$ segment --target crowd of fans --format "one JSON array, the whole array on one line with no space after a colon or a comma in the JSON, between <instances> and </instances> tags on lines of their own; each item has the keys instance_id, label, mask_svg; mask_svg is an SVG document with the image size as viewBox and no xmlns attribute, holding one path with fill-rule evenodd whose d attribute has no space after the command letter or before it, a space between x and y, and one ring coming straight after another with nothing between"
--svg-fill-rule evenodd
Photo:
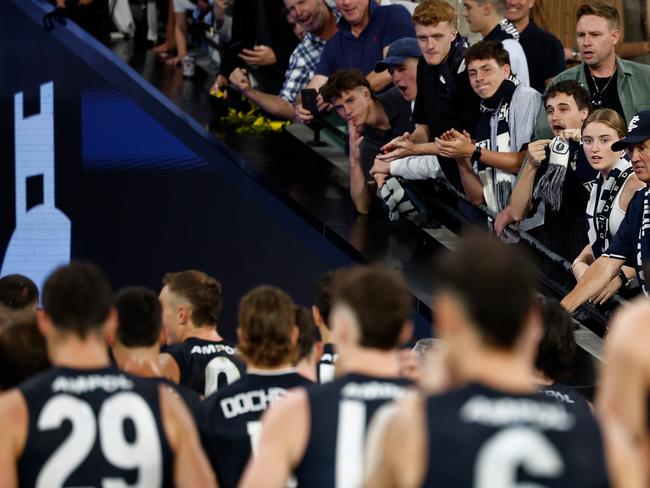
<instances>
[{"instance_id":1,"label":"crowd of fans","mask_svg":"<svg viewBox=\"0 0 650 488\"><path fill-rule=\"evenodd\" d=\"M378 265L356 266L326 274L316 285L312 309L300 307L283 290L267 285L253 287L239 302L236 345L220 336L221 284L214 278L193 269L165 275L160 292L141 287L128 287L114 294L102 272L91 263L75 262L57 269L46 280L40 300L36 286L25 276L11 275L0 278L0 423L2 427L0 484L4 487L122 484L135 486L326 487L505 486L509 483L540 483L544 486L647 486L647 426L648 362L643 343L650 308L645 300L629 306L614 319L605 350L606 361L594 406L569 384L575 373L574 322L559 302L539 296L529 258L521 250L484 234L475 234L438 260L433 308L435 338L421 339L410 349L412 296L401 274Z\"/></svg>"}]
</instances>

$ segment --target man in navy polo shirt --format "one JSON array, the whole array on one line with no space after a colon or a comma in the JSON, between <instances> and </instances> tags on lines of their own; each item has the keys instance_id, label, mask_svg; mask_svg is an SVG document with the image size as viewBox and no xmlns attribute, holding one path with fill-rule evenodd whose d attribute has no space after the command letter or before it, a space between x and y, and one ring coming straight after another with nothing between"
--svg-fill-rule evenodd
<instances>
[{"instance_id":1,"label":"man in navy polo shirt","mask_svg":"<svg viewBox=\"0 0 650 488\"><path fill-rule=\"evenodd\" d=\"M398 5L378 6L375 0L336 0L336 7L342 16L338 23L339 31L326 43L314 76L306 88L319 88L326 83L329 76L339 69L358 69L365 73L373 91L380 91L387 87L391 81L388 72L374 73L374 65L383 58L390 44L395 40L406 37L415 37L411 16L405 7ZM312 121L312 114L303 108L299 98L296 105L296 118L302 122Z\"/></svg>"},{"instance_id":2,"label":"man in navy polo shirt","mask_svg":"<svg viewBox=\"0 0 650 488\"><path fill-rule=\"evenodd\" d=\"M623 265L627 264L635 267L638 279L644 293L648 296L648 290L642 266L650 259L650 188L638 190L628 206L625 217L609 248L590 266L576 286L562 301L562 305L571 312L588 299L595 296L612 280L618 275L623 283L627 285L627 279L620 273ZM627 148L631 155L633 168L638 179L646 183L650 183L650 110L640 112L630 120L627 137L612 144L612 150L617 151Z\"/></svg>"},{"instance_id":3,"label":"man in navy polo shirt","mask_svg":"<svg viewBox=\"0 0 650 488\"><path fill-rule=\"evenodd\" d=\"M536 0L506 0L506 6L505 17L514 25L519 33L519 41L526 55L530 79L530 86L543 94L546 86L556 75L565 70L564 48L559 40L551 33L539 27L530 16L530 12ZM537 62L542 59L545 62Z\"/></svg>"}]
</instances>

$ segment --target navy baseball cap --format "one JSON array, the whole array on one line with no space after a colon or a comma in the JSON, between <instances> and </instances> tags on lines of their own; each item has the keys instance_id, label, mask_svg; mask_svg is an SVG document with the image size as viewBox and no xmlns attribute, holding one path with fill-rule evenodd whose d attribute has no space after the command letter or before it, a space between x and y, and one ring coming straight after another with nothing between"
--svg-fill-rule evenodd
<instances>
[{"instance_id":1,"label":"navy baseball cap","mask_svg":"<svg viewBox=\"0 0 650 488\"><path fill-rule=\"evenodd\" d=\"M640 112L631 119L628 128L628 133L626 137L612 144L612 150L617 151L625 149L633 145L638 144L650 139L650 110L646 110Z\"/></svg>"},{"instance_id":2,"label":"navy baseball cap","mask_svg":"<svg viewBox=\"0 0 650 488\"><path fill-rule=\"evenodd\" d=\"M417 41L415 38L401 38L390 44L387 51L386 58L376 63L374 71L379 73L384 71L390 67L403 63L408 58L419 58L421 55L421 51Z\"/></svg>"}]
</instances>

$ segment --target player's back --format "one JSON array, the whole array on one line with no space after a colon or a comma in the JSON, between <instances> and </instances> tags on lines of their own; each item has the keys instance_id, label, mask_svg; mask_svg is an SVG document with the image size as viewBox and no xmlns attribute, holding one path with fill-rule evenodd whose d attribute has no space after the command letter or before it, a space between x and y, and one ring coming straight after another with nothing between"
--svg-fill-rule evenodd
<instances>
[{"instance_id":1,"label":"player's back","mask_svg":"<svg viewBox=\"0 0 650 488\"><path fill-rule=\"evenodd\" d=\"M557 401L565 404L570 411L578 410L585 413L593 414L593 411L587 399L578 391L568 386L561 383L554 383L549 385L544 385L540 387L540 393Z\"/></svg>"},{"instance_id":2,"label":"player's back","mask_svg":"<svg viewBox=\"0 0 650 488\"><path fill-rule=\"evenodd\" d=\"M192 389L201 395L207 396L225 386L233 383L245 374L245 364L237 354L236 347L225 341L213 341L196 338L189 338L184 341L168 348L164 351L172 356L178 365L180 373L180 384Z\"/></svg>"},{"instance_id":3,"label":"player's back","mask_svg":"<svg viewBox=\"0 0 650 488\"><path fill-rule=\"evenodd\" d=\"M271 404L288 393L293 388L310 385L313 383L292 370L283 370L278 372L259 373L254 371L232 385L220 390L206 399L200 407L198 422L206 452L216 473L221 487L236 487L250 457L255 450L261 427L260 417Z\"/></svg>"},{"instance_id":4,"label":"player's back","mask_svg":"<svg viewBox=\"0 0 650 488\"><path fill-rule=\"evenodd\" d=\"M605 465L601 433L594 417L589 413L577 409L572 411L563 403L537 393L528 395L507 394L475 383L440 395L429 396L426 400L426 426L428 448L427 469L423 486L472 486L477 487L518 486L573 487L577 486L604 487L609 485Z\"/></svg>"},{"instance_id":5,"label":"player's back","mask_svg":"<svg viewBox=\"0 0 650 488\"><path fill-rule=\"evenodd\" d=\"M310 435L303 458L295 470L298 485L312 488L329 487L361 487L363 477L365 442L368 425L379 408L387 403L403 397L410 391L410 381L400 378L382 378L352 373L324 385L316 385L307 389L310 414Z\"/></svg>"},{"instance_id":6,"label":"player's back","mask_svg":"<svg viewBox=\"0 0 650 488\"><path fill-rule=\"evenodd\" d=\"M163 428L160 405L159 382L131 376L112 367L89 370L54 368L21 384L19 388L27 403L29 425L25 448L18 462L19 484L24 487L91 486L113 485L151 487L172 486L172 452Z\"/></svg>"}]
</instances>

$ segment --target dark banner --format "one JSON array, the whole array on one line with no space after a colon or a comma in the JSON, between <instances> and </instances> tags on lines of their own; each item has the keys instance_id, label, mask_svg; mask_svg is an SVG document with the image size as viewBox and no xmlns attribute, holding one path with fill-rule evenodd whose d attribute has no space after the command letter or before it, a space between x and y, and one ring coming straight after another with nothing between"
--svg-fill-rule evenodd
<instances>
[{"instance_id":1,"label":"dark banner","mask_svg":"<svg viewBox=\"0 0 650 488\"><path fill-rule=\"evenodd\" d=\"M243 162L232 152L164 98L108 50L71 23L48 30L42 24L43 15L52 9L47 3L28 0L6 0L0 3L0 274L24 273L40 284L54 267L71 259L88 259L103 267L115 288L138 283L159 290L163 273L189 268L201 269L218 278L224 286L225 301L223 326L227 336L233 338L237 301L250 288L262 282L279 286L291 293L297 302L310 306L314 281L329 269L350 263L350 258L263 188Z\"/></svg>"}]
</instances>

